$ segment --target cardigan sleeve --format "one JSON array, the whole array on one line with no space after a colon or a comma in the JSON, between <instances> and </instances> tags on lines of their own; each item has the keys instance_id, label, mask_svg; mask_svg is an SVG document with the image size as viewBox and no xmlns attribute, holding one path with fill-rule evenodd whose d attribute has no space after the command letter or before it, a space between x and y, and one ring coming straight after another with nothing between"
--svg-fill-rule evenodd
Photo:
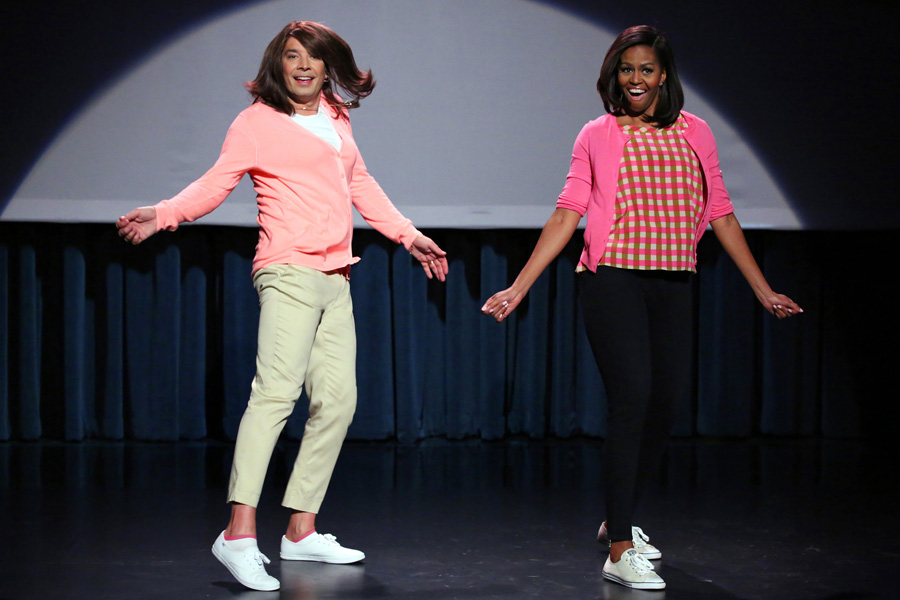
<instances>
[{"instance_id":1,"label":"cardigan sleeve","mask_svg":"<svg viewBox=\"0 0 900 600\"><path fill-rule=\"evenodd\" d=\"M389 199L372 175L368 172L361 155L357 155L352 171L351 181L349 185L353 204L367 223L392 241L402 243L408 250L412 243L421 233L415 228L410 220L402 215Z\"/></svg>"},{"instance_id":2,"label":"cardigan sleeve","mask_svg":"<svg viewBox=\"0 0 900 600\"><path fill-rule=\"evenodd\" d=\"M593 182L593 176L590 152L590 123L583 127L576 139L574 146L569 170L564 187L557 201L557 208L563 208L572 210L584 216L588 208Z\"/></svg>"},{"instance_id":3,"label":"cardigan sleeve","mask_svg":"<svg viewBox=\"0 0 900 600\"><path fill-rule=\"evenodd\" d=\"M696 117L696 122L701 125L699 129L703 134L707 156L702 162L705 166L706 185L708 186L709 217L710 221L723 217L734 212L734 208L727 190L725 186L716 143L714 135L706 122Z\"/></svg>"},{"instance_id":4,"label":"cardigan sleeve","mask_svg":"<svg viewBox=\"0 0 900 600\"><path fill-rule=\"evenodd\" d=\"M257 158L257 143L245 122L245 118L242 114L237 117L228 130L221 152L215 164L201 177L171 199L162 201L156 205L158 229L175 230L181 222L191 222L211 212L218 207L238 184L245 173L253 167Z\"/></svg>"},{"instance_id":5,"label":"cardigan sleeve","mask_svg":"<svg viewBox=\"0 0 900 600\"><path fill-rule=\"evenodd\" d=\"M714 149L710 159L709 195L710 208L709 208L710 220L715 220L734 212L734 208L724 183L722 171L719 165L718 151Z\"/></svg>"}]
</instances>

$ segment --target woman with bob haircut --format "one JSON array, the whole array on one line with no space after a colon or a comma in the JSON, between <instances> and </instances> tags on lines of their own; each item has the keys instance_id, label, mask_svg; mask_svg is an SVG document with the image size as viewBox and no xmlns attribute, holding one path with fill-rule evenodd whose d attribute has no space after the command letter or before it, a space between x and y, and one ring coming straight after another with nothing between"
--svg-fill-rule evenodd
<instances>
[{"instance_id":1,"label":"woman with bob haircut","mask_svg":"<svg viewBox=\"0 0 900 600\"><path fill-rule=\"evenodd\" d=\"M637 589L665 589L665 584L648 559L661 559L661 553L634 522L633 515L645 480L659 465L675 416L676 404L684 392L692 369L692 274L696 269L696 245L709 224L727 253L732 258L765 309L780 320L803 312L789 297L772 291L750 252L723 182L715 141L707 123L682 109L684 98L671 47L662 32L650 26L634 26L620 33L605 56L597 86L607 114L586 124L576 139L566 184L532 254L511 287L493 295L481 309L501 323L518 306L536 279L564 248L586 213L585 244L576 270L586 332L606 389L608 409L604 472L606 518L598 533L598 540L611 546L603 571L604 578Z\"/></svg>"},{"instance_id":2,"label":"woman with bob haircut","mask_svg":"<svg viewBox=\"0 0 900 600\"><path fill-rule=\"evenodd\" d=\"M399 213L367 170L352 135L348 113L376 86L371 71L360 71L346 42L326 26L308 20L289 23L267 46L256 79L246 85L254 100L231 124L218 159L210 170L172 199L135 209L117 220L120 237L136 245L161 230L175 230L180 223L194 221L218 207L246 173L251 177L257 194L259 234L251 275L260 300L257 370L237 437L227 499L231 506L230 522L212 546L213 553L244 586L257 590L277 590L281 584L264 569L270 560L259 551L256 538L256 508L273 448L304 386L310 401L309 418L282 503L292 511L280 548L281 559L347 564L363 560L364 553L341 546L332 535L316 533L315 522L356 405L356 341L349 282L350 266L360 260L351 254L352 206L381 234L404 245L429 277L444 281L448 271L447 254ZM336 92L337 87L350 96L345 102Z\"/></svg>"}]
</instances>

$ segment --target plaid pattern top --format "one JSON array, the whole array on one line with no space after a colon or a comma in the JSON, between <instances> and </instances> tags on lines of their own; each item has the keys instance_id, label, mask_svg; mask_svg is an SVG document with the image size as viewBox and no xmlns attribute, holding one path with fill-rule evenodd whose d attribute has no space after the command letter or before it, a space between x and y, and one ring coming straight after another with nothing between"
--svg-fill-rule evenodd
<instances>
[{"instance_id":1,"label":"plaid pattern top","mask_svg":"<svg viewBox=\"0 0 900 600\"><path fill-rule=\"evenodd\" d=\"M699 160L680 132L687 127L684 117L680 117L671 127L663 128L622 126L622 131L629 136L620 165L615 210L615 219L605 251L598 264L623 268L645 270L696 271L695 238L703 210L703 178Z\"/></svg>"}]
</instances>

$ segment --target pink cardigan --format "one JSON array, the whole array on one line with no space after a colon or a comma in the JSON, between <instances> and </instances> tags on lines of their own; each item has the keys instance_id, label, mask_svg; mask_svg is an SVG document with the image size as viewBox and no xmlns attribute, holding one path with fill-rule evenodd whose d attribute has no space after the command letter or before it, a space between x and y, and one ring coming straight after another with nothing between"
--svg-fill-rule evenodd
<instances>
[{"instance_id":1,"label":"pink cardigan","mask_svg":"<svg viewBox=\"0 0 900 600\"><path fill-rule=\"evenodd\" d=\"M408 247L420 233L394 206L367 170L353 138L349 121L333 111L332 122L341 141L340 151L280 112L258 101L241 112L230 126L219 158L210 170L172 199L156 204L158 229L175 230L181 222L192 221L209 213L219 206L247 172L251 176L257 196L259 237L251 272L273 264L290 264L329 272L357 262L351 251L353 223L351 206L355 206L366 221L385 236Z\"/></svg>"},{"instance_id":2,"label":"pink cardigan","mask_svg":"<svg viewBox=\"0 0 900 600\"><path fill-rule=\"evenodd\" d=\"M567 180L556 207L573 210L583 216L587 213L587 222L584 235L585 247L580 260L590 271L595 271L604 251L614 220L615 201L620 163L628 138L619 128L613 115L607 114L586 124L576 139ZM695 246L711 221L732 213L733 207L724 184L714 137L706 122L686 112L681 112L689 126L682 134L699 158L704 178L704 208L695 238Z\"/></svg>"}]
</instances>

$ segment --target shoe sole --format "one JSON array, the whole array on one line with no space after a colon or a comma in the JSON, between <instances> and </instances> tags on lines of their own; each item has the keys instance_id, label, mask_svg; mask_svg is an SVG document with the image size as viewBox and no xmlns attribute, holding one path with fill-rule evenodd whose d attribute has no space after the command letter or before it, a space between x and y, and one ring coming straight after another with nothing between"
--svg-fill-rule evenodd
<instances>
[{"instance_id":1,"label":"shoe sole","mask_svg":"<svg viewBox=\"0 0 900 600\"><path fill-rule=\"evenodd\" d=\"M276 591L280 589L280 582L274 587L262 587L256 584L251 584L240 577L226 560L219 553L215 544L212 548L212 553L223 566L225 566L235 579L236 580L247 588L258 591Z\"/></svg>"},{"instance_id":2,"label":"shoe sole","mask_svg":"<svg viewBox=\"0 0 900 600\"><path fill-rule=\"evenodd\" d=\"M283 554L280 554L281 559L295 561L320 562L330 564L354 564L362 561L365 559L365 555L359 558L353 559L329 559L322 557L317 557L309 556L303 557L291 556Z\"/></svg>"},{"instance_id":3,"label":"shoe sole","mask_svg":"<svg viewBox=\"0 0 900 600\"><path fill-rule=\"evenodd\" d=\"M601 576L606 579L618 584L634 589L653 590L663 590L666 586L665 582L629 582L607 572L603 571Z\"/></svg>"}]
</instances>

